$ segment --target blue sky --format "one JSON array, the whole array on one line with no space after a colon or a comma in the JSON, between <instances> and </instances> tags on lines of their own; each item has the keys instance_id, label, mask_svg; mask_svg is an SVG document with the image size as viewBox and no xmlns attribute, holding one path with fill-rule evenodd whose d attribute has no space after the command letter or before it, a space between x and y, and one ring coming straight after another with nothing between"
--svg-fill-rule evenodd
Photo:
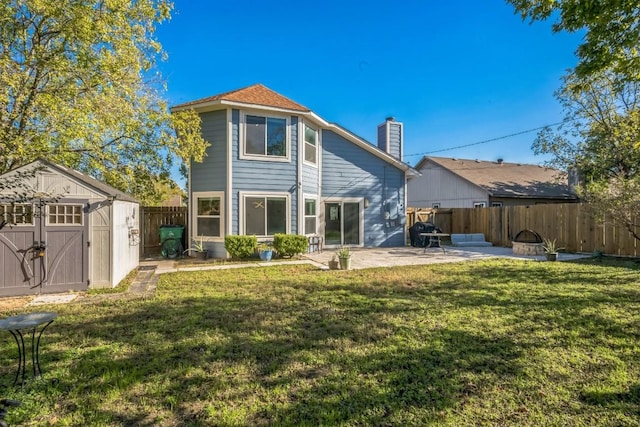
<instances>
[{"instance_id":1,"label":"blue sky","mask_svg":"<svg viewBox=\"0 0 640 427\"><path fill-rule=\"evenodd\" d=\"M561 76L576 63L575 51L582 38L577 34L551 34L551 22L524 23L509 4L499 0L459 1L408 0L403 2L361 1L340 1L312 2L299 1L255 2L175 0L173 19L158 28L157 35L169 57L158 66L168 85L167 98L172 105L260 83L309 108L328 121L337 123L375 144L377 125L390 115L405 125L405 162L415 165L424 154L486 160L501 158L508 162L541 163L544 158L534 156L530 148L536 132L453 150L446 149L497 138L561 121L564 113L552 94L561 86Z\"/></svg>"}]
</instances>

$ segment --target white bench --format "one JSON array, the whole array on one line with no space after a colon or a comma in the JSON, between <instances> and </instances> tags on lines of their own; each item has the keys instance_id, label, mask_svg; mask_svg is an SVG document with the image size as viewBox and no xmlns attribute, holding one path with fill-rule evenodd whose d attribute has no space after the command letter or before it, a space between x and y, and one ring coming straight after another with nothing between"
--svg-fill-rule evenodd
<instances>
[{"instance_id":1,"label":"white bench","mask_svg":"<svg viewBox=\"0 0 640 427\"><path fill-rule=\"evenodd\" d=\"M492 243L485 241L484 233L471 233L467 234L451 234L450 238L452 246L482 247L485 246L492 246Z\"/></svg>"}]
</instances>

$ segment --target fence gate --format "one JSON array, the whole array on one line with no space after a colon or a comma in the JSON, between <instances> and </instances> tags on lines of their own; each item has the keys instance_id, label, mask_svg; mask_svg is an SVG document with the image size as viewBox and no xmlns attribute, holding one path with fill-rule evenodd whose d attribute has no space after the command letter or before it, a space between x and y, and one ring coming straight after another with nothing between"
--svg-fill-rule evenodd
<instances>
[{"instance_id":1,"label":"fence gate","mask_svg":"<svg viewBox=\"0 0 640 427\"><path fill-rule=\"evenodd\" d=\"M0 204L0 220L8 222L0 231L0 296L10 296L62 292L73 290L84 290L88 288L88 245L87 241L88 229L86 207L86 201L74 200L66 200L40 207L27 204Z\"/></svg>"}]
</instances>

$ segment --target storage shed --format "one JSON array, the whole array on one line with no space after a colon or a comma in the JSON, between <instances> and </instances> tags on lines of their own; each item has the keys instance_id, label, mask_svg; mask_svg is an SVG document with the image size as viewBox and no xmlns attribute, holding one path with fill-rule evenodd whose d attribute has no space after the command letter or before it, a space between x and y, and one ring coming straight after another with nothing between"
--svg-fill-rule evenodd
<instances>
[{"instance_id":1,"label":"storage shed","mask_svg":"<svg viewBox=\"0 0 640 427\"><path fill-rule=\"evenodd\" d=\"M0 296L11 296L85 290L91 288L103 288L114 287L130 272L139 265L139 229L140 207L136 199L91 177L74 170L42 160L38 160L0 176L0 202L0 233Z\"/></svg>"}]
</instances>

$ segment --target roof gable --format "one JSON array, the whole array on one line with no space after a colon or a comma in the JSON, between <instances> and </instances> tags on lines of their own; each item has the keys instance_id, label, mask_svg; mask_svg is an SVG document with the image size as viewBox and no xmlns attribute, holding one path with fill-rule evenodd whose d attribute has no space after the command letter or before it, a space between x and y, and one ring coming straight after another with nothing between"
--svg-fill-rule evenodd
<instances>
[{"instance_id":1,"label":"roof gable","mask_svg":"<svg viewBox=\"0 0 640 427\"><path fill-rule=\"evenodd\" d=\"M446 169L456 175L488 192L493 197L512 197L576 199L575 195L571 191L567 183L561 181L561 171L554 169L537 165L450 158L434 157L424 157L415 167L420 170L426 163L430 162Z\"/></svg>"},{"instance_id":2,"label":"roof gable","mask_svg":"<svg viewBox=\"0 0 640 427\"><path fill-rule=\"evenodd\" d=\"M196 107L203 104L211 103L217 101L227 101L245 104L279 108L290 110L308 112L309 109L283 96L261 84L256 84L251 86L209 97L174 106L173 109L181 109L187 107Z\"/></svg>"},{"instance_id":3,"label":"roof gable","mask_svg":"<svg viewBox=\"0 0 640 427\"><path fill-rule=\"evenodd\" d=\"M48 161L43 159L39 159L6 173L7 174L20 170L36 169L40 167L44 167L56 171L69 177L82 184L91 188L99 193L116 198L117 200L138 203L140 202L133 197L119 190L91 177L73 169L57 164Z\"/></svg>"}]
</instances>

